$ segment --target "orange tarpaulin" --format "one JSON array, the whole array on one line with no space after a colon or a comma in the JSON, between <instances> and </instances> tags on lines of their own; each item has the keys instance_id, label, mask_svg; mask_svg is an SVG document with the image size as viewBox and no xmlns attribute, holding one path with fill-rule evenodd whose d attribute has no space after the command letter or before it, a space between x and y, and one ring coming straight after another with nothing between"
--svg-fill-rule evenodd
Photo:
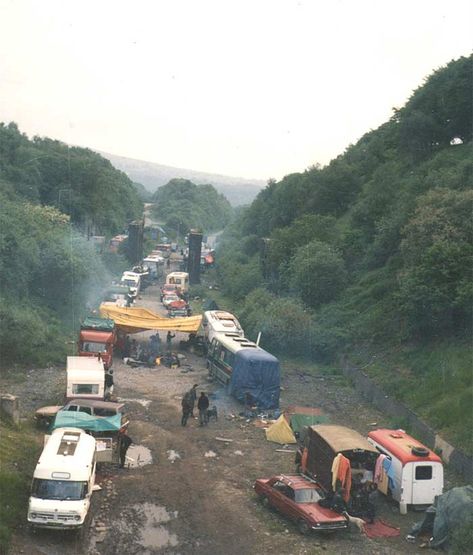
<instances>
[{"instance_id":1,"label":"orange tarpaulin","mask_svg":"<svg viewBox=\"0 0 473 555\"><path fill-rule=\"evenodd\" d=\"M162 316L147 309L139 307L119 307L112 303L102 303L100 306L100 315L103 317L113 319L117 328L127 333L135 333L147 330L170 331L178 331L186 333L196 333L201 325L202 315L188 317L176 318L170 318Z\"/></svg>"}]
</instances>

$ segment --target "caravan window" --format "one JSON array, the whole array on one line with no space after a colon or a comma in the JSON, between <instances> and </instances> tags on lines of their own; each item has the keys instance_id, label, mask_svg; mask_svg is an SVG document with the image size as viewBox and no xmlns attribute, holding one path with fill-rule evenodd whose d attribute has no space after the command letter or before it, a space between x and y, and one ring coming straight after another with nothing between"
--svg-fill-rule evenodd
<instances>
[{"instance_id":1,"label":"caravan window","mask_svg":"<svg viewBox=\"0 0 473 555\"><path fill-rule=\"evenodd\" d=\"M429 466L416 466L415 473L415 479L418 480L431 480L432 478L432 466L428 465Z\"/></svg>"},{"instance_id":2,"label":"caravan window","mask_svg":"<svg viewBox=\"0 0 473 555\"><path fill-rule=\"evenodd\" d=\"M72 392L74 395L83 394L91 394L98 395L99 391L99 385L97 384L73 384L72 387Z\"/></svg>"}]
</instances>

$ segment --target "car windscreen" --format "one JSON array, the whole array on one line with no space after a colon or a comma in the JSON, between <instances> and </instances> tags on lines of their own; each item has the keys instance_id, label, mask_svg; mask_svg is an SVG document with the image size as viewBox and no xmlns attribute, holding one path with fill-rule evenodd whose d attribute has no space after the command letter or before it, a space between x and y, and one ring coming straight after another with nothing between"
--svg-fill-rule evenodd
<instances>
[{"instance_id":1,"label":"car windscreen","mask_svg":"<svg viewBox=\"0 0 473 555\"><path fill-rule=\"evenodd\" d=\"M32 490L32 496L43 499L66 500L79 500L84 499L87 493L87 482L81 481L33 479Z\"/></svg>"},{"instance_id":2,"label":"car windscreen","mask_svg":"<svg viewBox=\"0 0 473 555\"><path fill-rule=\"evenodd\" d=\"M298 503L314 503L319 501L322 497L315 488L308 488L306 489L297 489L295 492L295 501Z\"/></svg>"}]
</instances>

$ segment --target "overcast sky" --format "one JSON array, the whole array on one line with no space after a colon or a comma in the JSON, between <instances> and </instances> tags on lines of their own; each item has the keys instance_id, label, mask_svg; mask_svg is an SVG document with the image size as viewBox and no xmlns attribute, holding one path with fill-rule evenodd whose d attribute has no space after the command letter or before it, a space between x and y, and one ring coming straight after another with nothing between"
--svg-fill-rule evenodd
<instances>
[{"instance_id":1,"label":"overcast sky","mask_svg":"<svg viewBox=\"0 0 473 555\"><path fill-rule=\"evenodd\" d=\"M132 0L0 0L0 121L16 121L29 136L37 134L120 155L185 168L242 177L268 179L303 170L316 163L325 164L368 131L377 127L391 117L393 107L400 107L432 71L472 50L472 2L465 0Z\"/></svg>"}]
</instances>

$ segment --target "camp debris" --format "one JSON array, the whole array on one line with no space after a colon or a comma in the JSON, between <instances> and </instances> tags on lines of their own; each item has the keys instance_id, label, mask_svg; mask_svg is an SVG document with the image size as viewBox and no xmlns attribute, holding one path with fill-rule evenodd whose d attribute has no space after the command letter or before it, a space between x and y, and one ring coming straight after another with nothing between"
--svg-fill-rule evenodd
<instances>
[{"instance_id":1,"label":"camp debris","mask_svg":"<svg viewBox=\"0 0 473 555\"><path fill-rule=\"evenodd\" d=\"M266 440L274 442L281 444L293 444L297 443L295 436L286 419L283 414L266 430Z\"/></svg>"}]
</instances>

